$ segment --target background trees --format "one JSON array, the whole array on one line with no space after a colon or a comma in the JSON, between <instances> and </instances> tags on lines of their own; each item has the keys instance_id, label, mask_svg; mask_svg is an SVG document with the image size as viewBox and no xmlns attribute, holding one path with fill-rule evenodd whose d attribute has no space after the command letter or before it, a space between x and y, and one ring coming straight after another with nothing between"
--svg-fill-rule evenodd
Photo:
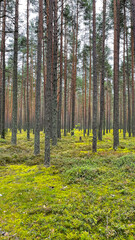
<instances>
[{"instance_id":1,"label":"background trees","mask_svg":"<svg viewBox=\"0 0 135 240\"><path fill-rule=\"evenodd\" d=\"M127 131L129 136L135 136L134 131L135 122L134 93L134 1L128 2L129 1L122 2L118 0L107 2L104 0L102 9L95 11L95 1L86 1L88 0L70 2L69 0L53 1L48 0L44 2L31 1L27 0L25 3L25 8L26 20L22 14L21 9L19 16L19 33L17 33L17 3L5 1L0 2L1 10L1 20L0 24L1 32L0 84L0 127L1 137L5 138L5 128L12 128L12 143L16 144L16 135L17 129L27 131L27 138L29 141L31 130L35 135L35 154L39 154L40 150L40 132L42 129L45 133L45 159L46 165L50 165L50 140L54 146L57 144L57 138L61 138L62 131L64 128L64 136L71 130L71 135L74 135L74 128L83 129L83 136L90 135L91 128L93 131L93 152L97 151L97 132L100 141L102 138L102 134L108 133L113 127L114 141L113 146L116 151L119 144L119 130L123 130L123 136L125 139ZM12 12L13 19L7 14ZM39 8L39 16L37 13L37 8ZM17 55L18 57L18 69L17 66ZM11 23L9 27L9 18Z\"/></svg>"}]
</instances>

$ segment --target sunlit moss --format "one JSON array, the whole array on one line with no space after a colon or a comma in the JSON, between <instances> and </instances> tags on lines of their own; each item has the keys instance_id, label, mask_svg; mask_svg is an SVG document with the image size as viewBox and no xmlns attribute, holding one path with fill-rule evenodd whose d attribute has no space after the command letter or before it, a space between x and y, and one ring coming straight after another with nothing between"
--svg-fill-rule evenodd
<instances>
[{"instance_id":1,"label":"sunlit moss","mask_svg":"<svg viewBox=\"0 0 135 240\"><path fill-rule=\"evenodd\" d=\"M41 133L41 154L35 157L33 153L34 147L34 136L31 131L31 140L27 141L26 132L18 133L18 142L17 146L10 145L11 133L9 130L5 141L0 141L0 159L1 163L0 170L0 238L5 239L41 239L53 239L58 240L69 239L78 240L99 239L103 240L108 239L135 239L135 201L135 138L129 138L123 139L122 132L120 135L120 145L116 152L112 149L113 137L112 132L103 137L103 141L98 141L98 150L96 154L92 154L92 135L84 137L82 131L76 130L73 138L69 134L58 141L58 145L51 148L51 167L46 169L43 164L44 162L44 132Z\"/></svg>"}]
</instances>

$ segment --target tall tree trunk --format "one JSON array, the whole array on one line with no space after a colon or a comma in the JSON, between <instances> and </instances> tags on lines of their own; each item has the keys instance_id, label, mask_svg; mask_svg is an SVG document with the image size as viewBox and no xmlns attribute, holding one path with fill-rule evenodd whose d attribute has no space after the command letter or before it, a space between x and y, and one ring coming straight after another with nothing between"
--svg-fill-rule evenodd
<instances>
[{"instance_id":1,"label":"tall tree trunk","mask_svg":"<svg viewBox=\"0 0 135 240\"><path fill-rule=\"evenodd\" d=\"M108 77L107 79L107 83L106 96L106 132L108 135L109 121L109 103L108 90Z\"/></svg>"},{"instance_id":2,"label":"tall tree trunk","mask_svg":"<svg viewBox=\"0 0 135 240\"><path fill-rule=\"evenodd\" d=\"M45 130L45 106L46 92L46 67L45 54L44 40L43 38L43 70L44 84L44 132Z\"/></svg>"},{"instance_id":3,"label":"tall tree trunk","mask_svg":"<svg viewBox=\"0 0 135 240\"><path fill-rule=\"evenodd\" d=\"M47 10L48 16L47 34L47 73L46 90L46 115L45 132L45 166L47 166L47 168L50 164L50 131L51 127L50 123L51 117L51 71L52 53L52 17L53 9L52 0L48 0L47 3L48 12Z\"/></svg>"},{"instance_id":4,"label":"tall tree trunk","mask_svg":"<svg viewBox=\"0 0 135 240\"><path fill-rule=\"evenodd\" d=\"M75 127L75 108L76 92L76 86L77 70L77 59L78 43L78 0L77 1L77 5L76 20L76 29L74 27L74 23L73 26L73 36L74 34L73 39L73 63L72 78L72 131ZM75 30L76 30L76 34L75 35Z\"/></svg>"},{"instance_id":5,"label":"tall tree trunk","mask_svg":"<svg viewBox=\"0 0 135 240\"><path fill-rule=\"evenodd\" d=\"M23 84L24 80L23 82L24 74L24 56L23 54L22 67L22 77L21 90L21 94L20 105L20 109L19 122L19 128L21 134L22 126L22 111L23 97L23 86L24 82Z\"/></svg>"},{"instance_id":6,"label":"tall tree trunk","mask_svg":"<svg viewBox=\"0 0 135 240\"><path fill-rule=\"evenodd\" d=\"M91 129L91 35L90 26L90 22L89 24L89 35L90 49L90 59L89 74L89 98L88 113L88 135L89 137L89 133Z\"/></svg>"},{"instance_id":7,"label":"tall tree trunk","mask_svg":"<svg viewBox=\"0 0 135 240\"><path fill-rule=\"evenodd\" d=\"M86 90L87 86L86 82L87 83L86 81L87 79L86 70L86 62L85 64L85 95L84 108L84 136L86 133L86 124L87 120L86 107L86 102L87 98L86 100L87 96L86 97L87 93L86 95L87 92L87 88Z\"/></svg>"},{"instance_id":8,"label":"tall tree trunk","mask_svg":"<svg viewBox=\"0 0 135 240\"><path fill-rule=\"evenodd\" d=\"M126 23L125 8L125 3L124 6L124 31L123 35L124 34L123 49L123 138L127 137L126 136L126 80L125 73L126 75L125 68L125 37L126 27Z\"/></svg>"},{"instance_id":9,"label":"tall tree trunk","mask_svg":"<svg viewBox=\"0 0 135 240\"><path fill-rule=\"evenodd\" d=\"M134 44L134 56L135 54L135 0L131 0L131 12L132 16L133 28Z\"/></svg>"},{"instance_id":10,"label":"tall tree trunk","mask_svg":"<svg viewBox=\"0 0 135 240\"><path fill-rule=\"evenodd\" d=\"M40 103L41 89L40 91L41 85L41 68L42 50L42 40L43 32L42 34L43 28L43 0L39 0L39 14L38 31L38 40L37 57L37 70L36 87L36 92L35 109L35 135L34 150L34 154L36 155L40 153Z\"/></svg>"},{"instance_id":11,"label":"tall tree trunk","mask_svg":"<svg viewBox=\"0 0 135 240\"><path fill-rule=\"evenodd\" d=\"M65 19L65 45L64 50L65 50L64 69L64 136L66 136L67 126L66 122L67 114L67 26L66 26L67 24Z\"/></svg>"},{"instance_id":12,"label":"tall tree trunk","mask_svg":"<svg viewBox=\"0 0 135 240\"><path fill-rule=\"evenodd\" d=\"M3 79L2 84L2 109L1 124L1 138L3 138L4 140L5 136L5 34L6 18L6 0L4 0L4 4L3 17L2 35L2 42L3 58L3 72L2 77L3 77L2 81Z\"/></svg>"},{"instance_id":13,"label":"tall tree trunk","mask_svg":"<svg viewBox=\"0 0 135 240\"><path fill-rule=\"evenodd\" d=\"M93 72L93 144L92 148L93 152L96 152L97 150L97 67L96 46L96 17L95 4L95 0L93 0L93 67L94 65Z\"/></svg>"},{"instance_id":14,"label":"tall tree trunk","mask_svg":"<svg viewBox=\"0 0 135 240\"><path fill-rule=\"evenodd\" d=\"M74 127L75 111L74 112L75 106L75 93L74 95L75 91L75 29L73 21L72 24L73 38L72 53L73 51L72 69L72 123L71 128L73 131Z\"/></svg>"},{"instance_id":15,"label":"tall tree trunk","mask_svg":"<svg viewBox=\"0 0 135 240\"><path fill-rule=\"evenodd\" d=\"M30 116L29 112L30 114L29 107L29 0L27 0L27 138L29 141L30 137L30 123L29 114Z\"/></svg>"},{"instance_id":16,"label":"tall tree trunk","mask_svg":"<svg viewBox=\"0 0 135 240\"><path fill-rule=\"evenodd\" d=\"M53 74L52 91L53 94L52 99L52 145L56 145L57 143L57 57L58 49L58 45L57 30L58 32L57 25L57 0L53 0L54 18L54 33L53 50Z\"/></svg>"},{"instance_id":17,"label":"tall tree trunk","mask_svg":"<svg viewBox=\"0 0 135 240\"><path fill-rule=\"evenodd\" d=\"M16 0L15 11L15 23L14 40L14 59L13 76L13 103L12 120L12 144L16 144L17 140L16 138L17 130L17 93L18 91L17 84L18 86L17 81L17 72L18 56L18 12L19 0Z\"/></svg>"},{"instance_id":18,"label":"tall tree trunk","mask_svg":"<svg viewBox=\"0 0 135 240\"><path fill-rule=\"evenodd\" d=\"M102 49L102 70L101 85L101 89L100 94L101 92L100 99L100 117L99 132L98 136L99 140L102 140L102 130L103 122L104 106L104 86L105 70L105 65L104 67L105 63L105 31L106 15L106 0L103 0L103 34Z\"/></svg>"},{"instance_id":19,"label":"tall tree trunk","mask_svg":"<svg viewBox=\"0 0 135 240\"><path fill-rule=\"evenodd\" d=\"M128 30L126 26L126 43L127 57L127 80L128 94L128 129L129 137L131 137L131 113L130 98L130 77L129 64L128 49Z\"/></svg>"},{"instance_id":20,"label":"tall tree trunk","mask_svg":"<svg viewBox=\"0 0 135 240\"><path fill-rule=\"evenodd\" d=\"M0 61L0 136L1 134L1 127L2 113L2 55L3 57L2 46L3 42L1 40L1 46ZM2 23L1 19L1 15L3 14L1 10L1 7L2 3L0 2L0 28L2 31L2 24L1 23Z\"/></svg>"},{"instance_id":21,"label":"tall tree trunk","mask_svg":"<svg viewBox=\"0 0 135 240\"><path fill-rule=\"evenodd\" d=\"M134 50L134 41L133 32L133 28L131 28L131 45L132 59L132 134L134 138L135 136L135 104L134 89L134 55L135 57ZM131 24L133 27L132 21Z\"/></svg>"},{"instance_id":22,"label":"tall tree trunk","mask_svg":"<svg viewBox=\"0 0 135 240\"><path fill-rule=\"evenodd\" d=\"M113 131L114 139L113 146L114 150L116 150L119 144L119 16L118 18L119 12L119 0L114 0L114 116Z\"/></svg>"},{"instance_id":23,"label":"tall tree trunk","mask_svg":"<svg viewBox=\"0 0 135 240\"><path fill-rule=\"evenodd\" d=\"M58 123L57 128L57 132L58 138L61 138L61 117L62 101L62 83L63 67L63 0L61 0L61 33L60 48L60 85L59 94L58 109L58 116L57 125Z\"/></svg>"}]
</instances>

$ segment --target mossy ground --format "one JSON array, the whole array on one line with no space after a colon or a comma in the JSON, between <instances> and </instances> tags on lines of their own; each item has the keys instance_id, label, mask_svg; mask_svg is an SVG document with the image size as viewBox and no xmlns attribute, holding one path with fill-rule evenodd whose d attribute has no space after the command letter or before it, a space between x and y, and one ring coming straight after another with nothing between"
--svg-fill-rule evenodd
<instances>
[{"instance_id":1,"label":"mossy ground","mask_svg":"<svg viewBox=\"0 0 135 240\"><path fill-rule=\"evenodd\" d=\"M11 132L7 133L6 140L0 140L0 239L33 239L51 239L62 240L66 239L81 240L85 240L92 239L96 240L115 239L135 239L135 138L130 138L122 139L122 134L120 134L120 145L117 151L112 150L112 142L113 138L111 133L103 137L103 141L98 143L98 152L93 154L91 150L92 140L92 136L83 138L81 143L78 138L84 134L76 129L75 136L62 137L57 146L51 148L51 168L44 168L44 134L41 132L41 153L38 157L33 155L34 143L34 137L31 132L31 141L26 141L26 132L18 133L18 142L17 146L10 145Z\"/></svg>"}]
</instances>

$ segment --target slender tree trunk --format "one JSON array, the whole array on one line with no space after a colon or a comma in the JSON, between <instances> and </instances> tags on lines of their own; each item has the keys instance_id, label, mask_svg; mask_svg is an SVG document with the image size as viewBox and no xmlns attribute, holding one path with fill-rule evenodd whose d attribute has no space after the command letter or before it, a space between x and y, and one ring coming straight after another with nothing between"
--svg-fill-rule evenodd
<instances>
[{"instance_id":1,"label":"slender tree trunk","mask_svg":"<svg viewBox=\"0 0 135 240\"><path fill-rule=\"evenodd\" d=\"M72 79L72 131L75 127L75 111L76 105L75 107L76 93L76 86L77 70L77 60L78 44L78 0L77 1L77 6L76 21L76 35L75 33L75 29L74 29L73 30L73 36L74 34L73 41L73 64ZM73 25L73 29L74 27Z\"/></svg>"},{"instance_id":2,"label":"slender tree trunk","mask_svg":"<svg viewBox=\"0 0 135 240\"><path fill-rule=\"evenodd\" d=\"M18 55L18 12L19 0L16 0L15 11L15 23L14 40L14 59L13 76L13 104L12 121L12 144L16 144L17 140L16 138L17 130L17 95L18 89L17 84L18 86L17 81L17 71Z\"/></svg>"},{"instance_id":3,"label":"slender tree trunk","mask_svg":"<svg viewBox=\"0 0 135 240\"><path fill-rule=\"evenodd\" d=\"M41 67L42 49L42 40L43 32L42 34L43 28L43 0L39 0L39 14L38 31L38 40L37 57L37 70L36 87L36 92L35 109L35 135L34 150L34 154L36 155L40 153L40 106L41 86Z\"/></svg>"},{"instance_id":4,"label":"slender tree trunk","mask_svg":"<svg viewBox=\"0 0 135 240\"><path fill-rule=\"evenodd\" d=\"M21 134L22 126L22 111L23 97L23 87L24 81L23 83L24 73L24 56L23 54L22 67L22 79L21 92L20 106L20 110L19 121L19 128Z\"/></svg>"},{"instance_id":5,"label":"slender tree trunk","mask_svg":"<svg viewBox=\"0 0 135 240\"><path fill-rule=\"evenodd\" d=\"M51 71L52 53L52 15L53 9L52 0L48 0L47 3L48 12L47 10L48 16L47 34L47 73L46 90L46 115L45 132L45 166L47 166L47 168L50 164L50 131L51 127L50 123L51 117Z\"/></svg>"},{"instance_id":6,"label":"slender tree trunk","mask_svg":"<svg viewBox=\"0 0 135 240\"><path fill-rule=\"evenodd\" d=\"M3 17L4 15L3 19L2 34L2 42L3 58L3 72L2 77L3 77L2 81L3 79L2 84L2 109L1 124L1 138L3 138L4 140L5 136L5 34L6 18L6 0L4 0L4 4Z\"/></svg>"},{"instance_id":7,"label":"slender tree trunk","mask_svg":"<svg viewBox=\"0 0 135 240\"><path fill-rule=\"evenodd\" d=\"M1 127L2 113L2 55L3 57L2 46L3 42L1 40L1 47L0 62L0 136L1 134ZM0 1L0 17L1 17L2 13L1 9L1 5L2 5ZM2 24L1 18L0 19L0 29L2 30L1 26L2 26L1 22Z\"/></svg>"},{"instance_id":8,"label":"slender tree trunk","mask_svg":"<svg viewBox=\"0 0 135 240\"><path fill-rule=\"evenodd\" d=\"M58 45L57 30L58 32L57 25L57 0L53 0L54 2L54 33L53 50L53 79L52 88L53 92L52 101L52 145L57 145L57 57L58 49Z\"/></svg>"},{"instance_id":9,"label":"slender tree trunk","mask_svg":"<svg viewBox=\"0 0 135 240\"><path fill-rule=\"evenodd\" d=\"M135 136L135 105L134 90L134 41L133 32L133 28L131 28L131 45L132 59L132 134L134 138ZM132 26L132 23L131 24Z\"/></svg>"},{"instance_id":10,"label":"slender tree trunk","mask_svg":"<svg viewBox=\"0 0 135 240\"><path fill-rule=\"evenodd\" d=\"M98 136L99 140L102 140L102 128L103 122L104 106L104 86L105 70L105 65L104 67L105 63L105 31L106 15L106 0L104 0L103 3L103 35L102 50L102 70L101 85L101 89L100 94L101 92L100 99L100 117L99 132Z\"/></svg>"},{"instance_id":11,"label":"slender tree trunk","mask_svg":"<svg viewBox=\"0 0 135 240\"><path fill-rule=\"evenodd\" d=\"M89 74L89 98L88 113L88 135L89 137L89 133L91 129L91 35L90 26L89 27L89 34L90 48L90 59ZM88 24L90 25L90 23Z\"/></svg>"},{"instance_id":12,"label":"slender tree trunk","mask_svg":"<svg viewBox=\"0 0 135 240\"><path fill-rule=\"evenodd\" d=\"M131 10L132 18L133 26L133 30L134 44L134 56L135 54L135 0L131 0Z\"/></svg>"},{"instance_id":13,"label":"slender tree trunk","mask_svg":"<svg viewBox=\"0 0 135 240\"><path fill-rule=\"evenodd\" d=\"M59 95L58 110L58 116L57 125L58 123L57 128L57 132L58 138L61 138L61 117L62 101L62 83L63 67L63 0L61 0L61 34L60 49L60 86Z\"/></svg>"},{"instance_id":14,"label":"slender tree trunk","mask_svg":"<svg viewBox=\"0 0 135 240\"><path fill-rule=\"evenodd\" d=\"M85 95L84 108L84 136L86 133L86 124L87 120L86 107L86 101L87 99L85 98L87 98L86 94L87 96L86 91L87 93L86 87L87 89L86 81L87 77L86 72L86 62L85 64Z\"/></svg>"},{"instance_id":15,"label":"slender tree trunk","mask_svg":"<svg viewBox=\"0 0 135 240\"><path fill-rule=\"evenodd\" d=\"M119 12L119 0L114 0L114 118L113 129L114 141L113 146L114 150L116 150L119 144L119 16L118 18Z\"/></svg>"},{"instance_id":16,"label":"slender tree trunk","mask_svg":"<svg viewBox=\"0 0 135 240\"><path fill-rule=\"evenodd\" d=\"M95 4L95 0L93 0L93 67L94 65L93 72L93 144L92 148L93 152L96 152L97 150L97 68L96 51L96 17Z\"/></svg>"},{"instance_id":17,"label":"slender tree trunk","mask_svg":"<svg viewBox=\"0 0 135 240\"><path fill-rule=\"evenodd\" d=\"M45 130L45 106L46 92L46 67L45 54L44 40L43 38L43 70L44 84L44 132Z\"/></svg>"},{"instance_id":18,"label":"slender tree trunk","mask_svg":"<svg viewBox=\"0 0 135 240\"><path fill-rule=\"evenodd\" d=\"M73 130L75 126L74 124L75 114L75 110L74 112L75 108L75 29L73 24L72 22L73 37L73 42L72 49L73 53L72 68L72 124L71 129Z\"/></svg>"},{"instance_id":19,"label":"slender tree trunk","mask_svg":"<svg viewBox=\"0 0 135 240\"><path fill-rule=\"evenodd\" d=\"M66 122L67 114L67 26L66 26L67 24L65 19L65 48L64 46L65 52L64 67L64 136L66 136L67 126Z\"/></svg>"},{"instance_id":20,"label":"slender tree trunk","mask_svg":"<svg viewBox=\"0 0 135 240\"><path fill-rule=\"evenodd\" d=\"M123 49L123 138L127 137L126 136L126 81L125 72L126 74L125 69L125 38L126 24L125 9L125 3L124 5L124 34Z\"/></svg>"},{"instance_id":21,"label":"slender tree trunk","mask_svg":"<svg viewBox=\"0 0 135 240\"><path fill-rule=\"evenodd\" d=\"M107 78L107 83L106 96L106 132L108 135L109 121L109 102L108 89L108 80Z\"/></svg>"},{"instance_id":22,"label":"slender tree trunk","mask_svg":"<svg viewBox=\"0 0 135 240\"><path fill-rule=\"evenodd\" d=\"M127 57L127 80L128 94L128 129L129 137L131 137L131 113L130 98L130 77L129 64L128 49L128 31L126 27L126 43Z\"/></svg>"},{"instance_id":23,"label":"slender tree trunk","mask_svg":"<svg viewBox=\"0 0 135 240\"><path fill-rule=\"evenodd\" d=\"M30 116L29 111L30 113L29 108L29 0L27 0L27 138L29 141L30 137L30 123L29 114Z\"/></svg>"}]
</instances>

